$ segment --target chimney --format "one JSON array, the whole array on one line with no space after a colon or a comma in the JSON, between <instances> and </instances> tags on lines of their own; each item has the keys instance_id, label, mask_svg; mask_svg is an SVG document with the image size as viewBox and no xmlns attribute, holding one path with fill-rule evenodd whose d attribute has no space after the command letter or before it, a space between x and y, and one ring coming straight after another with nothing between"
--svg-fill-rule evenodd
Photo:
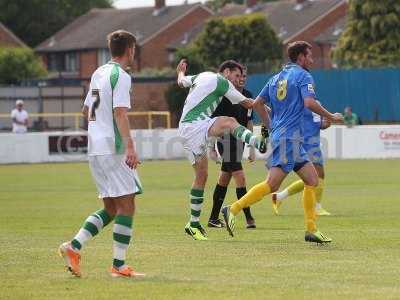
<instances>
[{"instance_id":1,"label":"chimney","mask_svg":"<svg viewBox=\"0 0 400 300\"><path fill-rule=\"evenodd\" d=\"M163 9L161 8L165 7L165 0L155 0L155 9L158 10Z\"/></svg>"},{"instance_id":2,"label":"chimney","mask_svg":"<svg viewBox=\"0 0 400 300\"><path fill-rule=\"evenodd\" d=\"M246 0L246 5L249 9L250 8L258 4L258 0Z\"/></svg>"}]
</instances>

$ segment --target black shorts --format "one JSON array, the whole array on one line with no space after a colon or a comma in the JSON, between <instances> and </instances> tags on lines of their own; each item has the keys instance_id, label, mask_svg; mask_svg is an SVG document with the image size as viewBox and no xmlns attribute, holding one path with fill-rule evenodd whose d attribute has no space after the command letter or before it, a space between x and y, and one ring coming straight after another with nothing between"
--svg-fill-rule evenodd
<instances>
[{"instance_id":1,"label":"black shorts","mask_svg":"<svg viewBox=\"0 0 400 300\"><path fill-rule=\"evenodd\" d=\"M239 144L238 148L236 145L230 145L230 148L228 152L224 151L224 144L218 141L217 145L218 151L222 159L221 171L231 173L236 171L243 170L242 164L241 162L243 154L243 146Z\"/></svg>"},{"instance_id":2,"label":"black shorts","mask_svg":"<svg viewBox=\"0 0 400 300\"><path fill-rule=\"evenodd\" d=\"M242 163L240 162L224 162L223 160L221 167L221 171L225 172L232 173L236 171L243 170Z\"/></svg>"}]
</instances>

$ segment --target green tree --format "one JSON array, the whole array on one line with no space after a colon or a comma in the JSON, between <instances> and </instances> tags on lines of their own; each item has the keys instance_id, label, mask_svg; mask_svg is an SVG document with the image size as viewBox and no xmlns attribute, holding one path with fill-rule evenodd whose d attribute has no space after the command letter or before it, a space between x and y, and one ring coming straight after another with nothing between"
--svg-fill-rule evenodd
<instances>
[{"instance_id":1,"label":"green tree","mask_svg":"<svg viewBox=\"0 0 400 300\"><path fill-rule=\"evenodd\" d=\"M188 59L188 74L197 74L205 70L216 70L220 63L228 59L234 59L244 64L272 62L276 64L282 60L282 46L275 33L262 14L249 14L251 15L219 18L212 19L206 23L205 27L193 43L185 48L178 49L176 56L176 63L183 58ZM179 118L183 107L185 98L187 94L187 90L179 88L175 83L169 87L166 93L166 97L169 109L176 117L175 120Z\"/></svg>"},{"instance_id":2,"label":"green tree","mask_svg":"<svg viewBox=\"0 0 400 300\"><path fill-rule=\"evenodd\" d=\"M84 14L92 8L110 8L113 0L25 0L0 0L0 21L9 28L28 45L32 47L36 46L72 21L79 16Z\"/></svg>"},{"instance_id":3,"label":"green tree","mask_svg":"<svg viewBox=\"0 0 400 300\"><path fill-rule=\"evenodd\" d=\"M274 31L267 21L264 15L260 14L250 14L243 16L238 16L219 18L215 18L208 21L204 29L194 43L194 47L198 47L199 56L204 65L209 68L218 66L223 61L227 59L234 59L244 64L281 60L282 56L282 46Z\"/></svg>"},{"instance_id":4,"label":"green tree","mask_svg":"<svg viewBox=\"0 0 400 300\"><path fill-rule=\"evenodd\" d=\"M400 62L400 2L397 0L383 0L379 1L371 0L350 0L349 5L348 20L344 31L340 37L337 46L333 52L333 59L340 67L371 67L398 66Z\"/></svg>"},{"instance_id":5,"label":"green tree","mask_svg":"<svg viewBox=\"0 0 400 300\"><path fill-rule=\"evenodd\" d=\"M21 80L26 79L33 79L43 77L45 76L47 72L43 65L41 60L34 53L30 48L0 48L0 84L14 84Z\"/></svg>"}]
</instances>

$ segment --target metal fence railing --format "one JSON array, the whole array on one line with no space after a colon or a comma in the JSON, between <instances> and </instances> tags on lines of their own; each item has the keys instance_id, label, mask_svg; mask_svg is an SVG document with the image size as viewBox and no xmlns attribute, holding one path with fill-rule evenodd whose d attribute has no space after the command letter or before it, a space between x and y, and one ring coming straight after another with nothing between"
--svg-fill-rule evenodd
<instances>
[{"instance_id":1,"label":"metal fence railing","mask_svg":"<svg viewBox=\"0 0 400 300\"><path fill-rule=\"evenodd\" d=\"M82 113L78 112L72 113L30 113L29 116L32 125L32 120L36 119L35 123L36 122L43 124L43 122L51 118L73 118L73 127L63 128L56 128L63 130L80 130L86 128L86 125ZM171 128L171 113L168 111L145 111L141 112L128 112L128 116L131 120L131 117L147 117L147 129L154 129L154 117L159 117L164 118L165 122L165 126L156 126L158 127ZM10 120L10 114L0 114L0 119L6 119ZM48 128L44 127L41 131L52 130L51 126Z\"/></svg>"}]
</instances>

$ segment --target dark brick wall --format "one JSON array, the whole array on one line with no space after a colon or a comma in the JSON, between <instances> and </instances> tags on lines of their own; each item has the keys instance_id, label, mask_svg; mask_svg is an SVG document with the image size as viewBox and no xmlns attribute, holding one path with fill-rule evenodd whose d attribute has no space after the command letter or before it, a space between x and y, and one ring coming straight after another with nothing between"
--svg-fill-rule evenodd
<instances>
[{"instance_id":1,"label":"dark brick wall","mask_svg":"<svg viewBox=\"0 0 400 300\"><path fill-rule=\"evenodd\" d=\"M172 84L168 82L142 82L140 83L133 83L132 87L131 102L132 111L168 111L168 106L164 95L166 90ZM147 117L130 117L131 128L147 128ZM153 117L152 120L153 120L152 124L153 128L166 126L166 121L165 117Z\"/></svg>"},{"instance_id":2,"label":"dark brick wall","mask_svg":"<svg viewBox=\"0 0 400 300\"><path fill-rule=\"evenodd\" d=\"M79 77L82 78L90 78L92 74L97 68L98 67L97 62L97 51L95 50L87 50L89 51L85 51L79 52L79 66L80 64Z\"/></svg>"}]
</instances>

